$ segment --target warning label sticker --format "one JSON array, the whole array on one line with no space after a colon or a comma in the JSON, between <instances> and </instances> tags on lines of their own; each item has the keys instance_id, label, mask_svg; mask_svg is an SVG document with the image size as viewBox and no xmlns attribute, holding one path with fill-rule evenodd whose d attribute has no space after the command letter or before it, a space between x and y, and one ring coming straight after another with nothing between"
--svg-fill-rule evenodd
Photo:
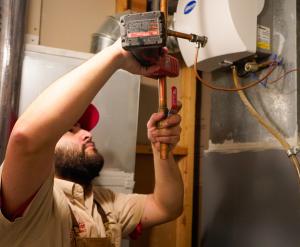
<instances>
[{"instance_id":1,"label":"warning label sticker","mask_svg":"<svg viewBox=\"0 0 300 247\"><path fill-rule=\"evenodd\" d=\"M271 32L270 28L262 25L258 25L257 28L257 46L258 48L266 50L270 50L271 48Z\"/></svg>"}]
</instances>

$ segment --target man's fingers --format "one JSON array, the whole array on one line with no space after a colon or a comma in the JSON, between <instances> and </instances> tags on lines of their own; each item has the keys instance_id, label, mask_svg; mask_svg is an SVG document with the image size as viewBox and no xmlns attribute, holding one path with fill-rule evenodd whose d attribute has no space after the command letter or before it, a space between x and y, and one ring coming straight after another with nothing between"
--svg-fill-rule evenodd
<instances>
[{"instance_id":1,"label":"man's fingers","mask_svg":"<svg viewBox=\"0 0 300 247\"><path fill-rule=\"evenodd\" d=\"M142 67L141 71L141 75L143 75L147 77L147 76L151 76L161 68L157 65L153 65L153 66L146 67Z\"/></svg>"},{"instance_id":2,"label":"man's fingers","mask_svg":"<svg viewBox=\"0 0 300 247\"><path fill-rule=\"evenodd\" d=\"M180 126L176 126L171 128L157 129L155 130L151 133L154 138L159 137L175 136L177 135L179 136L181 132L181 128Z\"/></svg>"},{"instance_id":3,"label":"man's fingers","mask_svg":"<svg viewBox=\"0 0 300 247\"><path fill-rule=\"evenodd\" d=\"M170 109L170 115L175 114L176 114L180 111L182 107L182 103L179 101L177 101L177 103L176 107L171 106L173 107Z\"/></svg>"},{"instance_id":4,"label":"man's fingers","mask_svg":"<svg viewBox=\"0 0 300 247\"><path fill-rule=\"evenodd\" d=\"M149 129L153 127L156 127L156 123L164 118L164 113L162 112L158 112L160 113L153 113L150 118L147 124L147 128Z\"/></svg>"},{"instance_id":5,"label":"man's fingers","mask_svg":"<svg viewBox=\"0 0 300 247\"><path fill-rule=\"evenodd\" d=\"M157 137L156 139L159 143L168 144L176 145L179 141L180 140L180 136L169 136L167 137Z\"/></svg>"},{"instance_id":6,"label":"man's fingers","mask_svg":"<svg viewBox=\"0 0 300 247\"><path fill-rule=\"evenodd\" d=\"M162 121L160 125L160 128L169 128L180 124L181 120L181 116L177 114L173 115L172 115L167 118L163 120Z\"/></svg>"}]
</instances>

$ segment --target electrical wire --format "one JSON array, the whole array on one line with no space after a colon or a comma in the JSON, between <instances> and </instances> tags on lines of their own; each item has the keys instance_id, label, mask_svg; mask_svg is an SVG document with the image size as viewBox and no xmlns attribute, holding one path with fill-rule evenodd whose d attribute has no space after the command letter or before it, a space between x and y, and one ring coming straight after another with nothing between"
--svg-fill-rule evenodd
<instances>
[{"instance_id":1,"label":"electrical wire","mask_svg":"<svg viewBox=\"0 0 300 247\"><path fill-rule=\"evenodd\" d=\"M295 68L297 69L292 69L285 72L279 77L276 79L272 81L269 81L268 84L271 84L276 82L280 80L286 76L287 76L287 74L298 71L300 71L300 68Z\"/></svg>"},{"instance_id":2,"label":"electrical wire","mask_svg":"<svg viewBox=\"0 0 300 247\"><path fill-rule=\"evenodd\" d=\"M212 89L214 90L230 92L234 92L247 89L254 86L263 81L270 76L270 74L274 71L278 64L277 65L277 61L269 61L270 63L270 68L268 72L260 79L256 81L252 82L251 82L247 85L243 86L239 86L235 88L231 88L219 87L214 85L209 82L205 81L204 79L200 77L197 71L197 65L196 67L197 62L199 47L198 48L197 46L196 51L194 66L194 71L196 76L201 83L207 87Z\"/></svg>"},{"instance_id":3,"label":"electrical wire","mask_svg":"<svg viewBox=\"0 0 300 247\"><path fill-rule=\"evenodd\" d=\"M283 148L287 151L291 149L290 145L280 133L268 123L267 122L255 109L249 101L247 97L243 91L239 89L238 93L242 101L250 113L267 131L276 138ZM292 154L289 158L294 166L298 177L298 181L300 185L300 165L298 160L295 154ZM234 65L232 70L234 83L236 88L240 88L240 84L235 66Z\"/></svg>"}]
</instances>

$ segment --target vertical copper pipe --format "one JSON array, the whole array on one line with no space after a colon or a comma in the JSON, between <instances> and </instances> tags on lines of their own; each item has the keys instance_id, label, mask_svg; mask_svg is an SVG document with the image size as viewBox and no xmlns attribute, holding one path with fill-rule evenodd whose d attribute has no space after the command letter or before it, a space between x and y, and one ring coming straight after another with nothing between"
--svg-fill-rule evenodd
<instances>
[{"instance_id":1,"label":"vertical copper pipe","mask_svg":"<svg viewBox=\"0 0 300 247\"><path fill-rule=\"evenodd\" d=\"M164 112L165 117L167 117L167 113L168 111L167 106L166 81L166 77L164 76L165 77L161 77L158 79L159 97L159 112ZM168 1L166 0L161 0L160 3L160 11L164 13L165 19L165 26L167 30L168 9ZM166 144L161 144L160 147L160 158L163 159L167 159L168 157L168 145ZM159 127L161 127L161 123L159 123Z\"/></svg>"},{"instance_id":2,"label":"vertical copper pipe","mask_svg":"<svg viewBox=\"0 0 300 247\"><path fill-rule=\"evenodd\" d=\"M165 117L167 116L168 110L167 105L166 88L167 90L166 81L166 77L164 76L165 77L160 77L158 80L159 98L159 112L164 112ZM168 145L166 144L161 144L160 147L160 158L165 160L166 159L168 158ZM159 129L160 128L162 127L161 122L158 123L158 124Z\"/></svg>"},{"instance_id":3,"label":"vertical copper pipe","mask_svg":"<svg viewBox=\"0 0 300 247\"><path fill-rule=\"evenodd\" d=\"M16 1L14 0L1 0L0 3L0 162L2 163L4 156L10 132L18 115L19 97L21 82L21 72L23 57L24 36L25 22L25 17L27 0Z\"/></svg>"},{"instance_id":4,"label":"vertical copper pipe","mask_svg":"<svg viewBox=\"0 0 300 247\"><path fill-rule=\"evenodd\" d=\"M158 79L159 85L158 84L159 90L159 109L165 109L167 108L166 91L166 77L161 77Z\"/></svg>"}]
</instances>

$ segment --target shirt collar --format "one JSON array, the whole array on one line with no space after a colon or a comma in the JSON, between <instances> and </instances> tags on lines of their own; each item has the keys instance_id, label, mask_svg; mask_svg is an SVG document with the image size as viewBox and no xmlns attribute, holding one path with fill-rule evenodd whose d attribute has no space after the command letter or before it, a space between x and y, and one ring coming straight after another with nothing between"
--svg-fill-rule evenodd
<instances>
[{"instance_id":1,"label":"shirt collar","mask_svg":"<svg viewBox=\"0 0 300 247\"><path fill-rule=\"evenodd\" d=\"M84 187L79 184L69 181L61 179L55 178L55 183L61 188L64 193L68 198L73 199L78 201L82 204L84 205L85 200L84 195Z\"/></svg>"}]
</instances>

